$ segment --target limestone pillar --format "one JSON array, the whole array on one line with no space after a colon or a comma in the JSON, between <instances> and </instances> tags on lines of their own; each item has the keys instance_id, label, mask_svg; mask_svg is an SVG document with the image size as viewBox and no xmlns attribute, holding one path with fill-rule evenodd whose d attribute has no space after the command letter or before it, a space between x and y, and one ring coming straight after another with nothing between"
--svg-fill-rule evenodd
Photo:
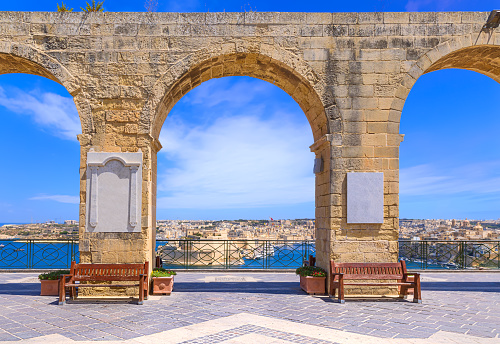
<instances>
[{"instance_id":1,"label":"limestone pillar","mask_svg":"<svg viewBox=\"0 0 500 344\"><path fill-rule=\"evenodd\" d=\"M78 136L81 146L80 177L80 228L79 232L80 244L80 261L92 263L140 263L150 261L150 268L154 264L155 252L155 240L156 218L155 214L156 198L156 155L161 146L158 141L147 134L139 133L139 109L134 111L131 103L127 104L122 98L118 107L117 105L93 109L93 116L96 131L92 134L83 134ZM139 231L109 232L92 232L88 225L87 217L89 213L86 208L87 200L87 174L91 172L88 166L87 155L89 151L113 153L142 152L142 179L133 183L141 183L142 193L137 205L140 209L140 227ZM106 214L99 214L99 216L106 216Z\"/></svg>"}]
</instances>

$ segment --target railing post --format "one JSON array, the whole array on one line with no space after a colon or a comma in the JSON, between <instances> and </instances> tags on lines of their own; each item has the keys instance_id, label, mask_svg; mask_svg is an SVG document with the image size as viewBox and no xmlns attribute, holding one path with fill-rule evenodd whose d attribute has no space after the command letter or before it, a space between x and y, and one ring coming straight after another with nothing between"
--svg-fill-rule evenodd
<instances>
[{"instance_id":1,"label":"railing post","mask_svg":"<svg viewBox=\"0 0 500 344\"><path fill-rule=\"evenodd\" d=\"M187 269L190 267L188 265L189 261L189 245L187 241L188 240L183 240L183 244L185 248L184 251L184 268Z\"/></svg>"},{"instance_id":2,"label":"railing post","mask_svg":"<svg viewBox=\"0 0 500 344\"><path fill-rule=\"evenodd\" d=\"M461 269L464 269L466 264L465 259L465 252L464 241L461 241L460 244L459 255L460 253L460 265Z\"/></svg>"},{"instance_id":3,"label":"railing post","mask_svg":"<svg viewBox=\"0 0 500 344\"><path fill-rule=\"evenodd\" d=\"M230 265L229 250L229 242L228 240L224 240L223 242L225 262L224 267L225 265L225 269L229 269Z\"/></svg>"},{"instance_id":4,"label":"railing post","mask_svg":"<svg viewBox=\"0 0 500 344\"><path fill-rule=\"evenodd\" d=\"M32 240L27 240L27 268L30 269L32 268L33 262L33 253Z\"/></svg>"},{"instance_id":5,"label":"railing post","mask_svg":"<svg viewBox=\"0 0 500 344\"><path fill-rule=\"evenodd\" d=\"M499 270L500 268L500 241L498 242L497 243L497 266Z\"/></svg>"},{"instance_id":6,"label":"railing post","mask_svg":"<svg viewBox=\"0 0 500 344\"><path fill-rule=\"evenodd\" d=\"M428 241L424 241L424 254L425 260L423 262L423 267L426 271L428 268L429 250L429 243Z\"/></svg>"}]
</instances>

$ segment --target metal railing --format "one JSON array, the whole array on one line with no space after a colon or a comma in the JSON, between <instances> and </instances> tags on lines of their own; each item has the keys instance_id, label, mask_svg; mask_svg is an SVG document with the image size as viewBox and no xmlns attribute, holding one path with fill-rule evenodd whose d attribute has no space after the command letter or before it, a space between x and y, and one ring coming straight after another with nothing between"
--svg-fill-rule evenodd
<instances>
[{"instance_id":1,"label":"metal railing","mask_svg":"<svg viewBox=\"0 0 500 344\"><path fill-rule=\"evenodd\" d=\"M201 240L157 240L157 253L163 259L163 266L168 268L195 269L294 269L302 265L303 261L311 255L315 255L315 241L260 240L246 239L236 240ZM409 269L448 269L452 270L471 269L500 269L500 241L437 241L423 240L419 241L399 240L399 258L405 260ZM47 240L33 239L21 240L0 240L0 269L61 269L70 267L71 261L79 261L78 240Z\"/></svg>"},{"instance_id":2,"label":"metal railing","mask_svg":"<svg viewBox=\"0 0 500 344\"><path fill-rule=\"evenodd\" d=\"M407 262L408 268L413 269L500 269L500 259L499 255L500 249L500 241L443 241L423 240L419 241L403 240L399 240L399 256Z\"/></svg>"},{"instance_id":3,"label":"metal railing","mask_svg":"<svg viewBox=\"0 0 500 344\"><path fill-rule=\"evenodd\" d=\"M20 239L18 240L0 240L0 269L61 269L68 268L73 260L79 261L78 240L58 240L28 239L26 240Z\"/></svg>"},{"instance_id":4,"label":"metal railing","mask_svg":"<svg viewBox=\"0 0 500 344\"><path fill-rule=\"evenodd\" d=\"M303 264L303 260L315 254L315 241L265 240L207 240L201 239L199 240L157 240L157 254L161 257L164 268L174 268L195 269L199 268L222 269L293 269L299 267Z\"/></svg>"}]
</instances>

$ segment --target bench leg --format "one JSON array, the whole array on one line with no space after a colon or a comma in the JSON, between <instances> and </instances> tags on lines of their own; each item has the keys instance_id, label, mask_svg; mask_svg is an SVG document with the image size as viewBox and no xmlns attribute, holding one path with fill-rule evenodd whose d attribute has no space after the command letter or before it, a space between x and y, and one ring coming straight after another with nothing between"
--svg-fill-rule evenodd
<instances>
[{"instance_id":1,"label":"bench leg","mask_svg":"<svg viewBox=\"0 0 500 344\"><path fill-rule=\"evenodd\" d=\"M145 300L148 300L149 296L149 292L147 282L144 282L144 294Z\"/></svg>"},{"instance_id":2,"label":"bench leg","mask_svg":"<svg viewBox=\"0 0 500 344\"><path fill-rule=\"evenodd\" d=\"M66 303L65 300L65 289L64 285L65 283L64 278L61 278L59 281L59 299L58 303L59 305L63 305Z\"/></svg>"},{"instance_id":3,"label":"bench leg","mask_svg":"<svg viewBox=\"0 0 500 344\"><path fill-rule=\"evenodd\" d=\"M339 303L343 304L345 303L344 292L343 276L340 276L339 281L339 295L338 297Z\"/></svg>"},{"instance_id":4,"label":"bench leg","mask_svg":"<svg viewBox=\"0 0 500 344\"><path fill-rule=\"evenodd\" d=\"M145 285L144 275L141 275L139 285L139 299L138 303L139 305L143 305L144 297L144 290L145 292L144 283Z\"/></svg>"},{"instance_id":5,"label":"bench leg","mask_svg":"<svg viewBox=\"0 0 500 344\"><path fill-rule=\"evenodd\" d=\"M337 292L337 288L331 287L330 286L329 296L335 298L336 292Z\"/></svg>"},{"instance_id":6,"label":"bench leg","mask_svg":"<svg viewBox=\"0 0 500 344\"><path fill-rule=\"evenodd\" d=\"M416 274L414 280L415 284L414 291L414 297L413 302L416 303L422 303L421 293L420 276L420 275Z\"/></svg>"},{"instance_id":7,"label":"bench leg","mask_svg":"<svg viewBox=\"0 0 500 344\"><path fill-rule=\"evenodd\" d=\"M408 291L409 293L409 288L406 286L399 286L399 296L404 299L407 299Z\"/></svg>"}]
</instances>

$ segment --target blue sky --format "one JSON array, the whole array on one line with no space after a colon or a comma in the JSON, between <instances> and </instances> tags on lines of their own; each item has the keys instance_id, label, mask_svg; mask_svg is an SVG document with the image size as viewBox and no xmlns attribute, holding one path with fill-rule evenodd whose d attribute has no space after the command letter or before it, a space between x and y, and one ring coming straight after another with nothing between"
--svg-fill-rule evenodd
<instances>
[{"instance_id":1,"label":"blue sky","mask_svg":"<svg viewBox=\"0 0 500 344\"><path fill-rule=\"evenodd\" d=\"M312 172L313 155L308 148L313 140L309 125L301 109L288 95L275 86L260 80L244 77L211 80L194 89L178 102L167 118L160 137L163 147L158 156L158 219L178 219L295 218L314 217L314 176ZM500 96L500 84L478 73L458 70L444 70L425 75L418 80L405 103L400 130L406 136L400 151L400 216L408 218L500 218L500 143L498 132L500 120L496 103ZM75 138L81 129L72 99L63 86L42 77L19 74L0 75L0 143L4 148L0 153L0 223L78 219L79 165L79 144ZM160 1L158 11L240 11L244 10L271 11L443 11L460 10L489 11L499 5L497 1L432 1L428 0L334 2L254 1ZM53 11L56 2L48 1L2 2L0 10ZM143 1L107 1L104 6L107 11L144 11ZM69 6L76 9L84 5L83 1L68 1Z\"/></svg>"}]
</instances>

